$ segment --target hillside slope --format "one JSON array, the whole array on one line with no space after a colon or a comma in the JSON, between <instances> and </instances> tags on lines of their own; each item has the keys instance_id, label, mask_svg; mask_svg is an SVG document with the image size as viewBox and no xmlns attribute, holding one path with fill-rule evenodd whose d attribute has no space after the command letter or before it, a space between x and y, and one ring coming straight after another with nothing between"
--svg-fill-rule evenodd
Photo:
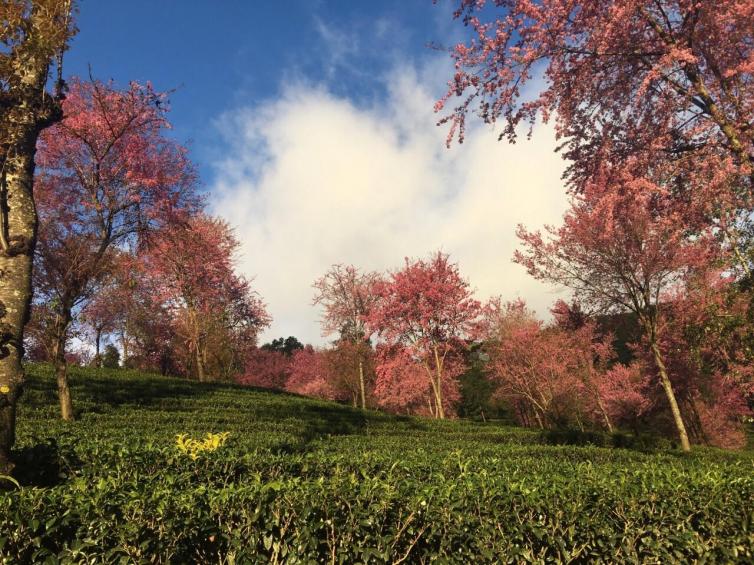
<instances>
[{"instance_id":1,"label":"hillside slope","mask_svg":"<svg viewBox=\"0 0 754 565\"><path fill-rule=\"evenodd\" d=\"M701 449L686 457L674 451L643 452L625 449L547 445L538 432L517 428L390 416L293 396L224 385L205 385L132 372L82 369L72 371L73 395L81 417L74 424L58 421L54 381L49 366L33 365L19 417L17 476L24 486L0 492L0 554L5 562L203 562L238 563L279 561L298 562L486 562L533 560L686 561L704 557L713 561L751 562L754 557L754 455ZM208 433L228 432L227 443L193 458L176 447L176 435L200 439Z\"/></svg>"}]
</instances>

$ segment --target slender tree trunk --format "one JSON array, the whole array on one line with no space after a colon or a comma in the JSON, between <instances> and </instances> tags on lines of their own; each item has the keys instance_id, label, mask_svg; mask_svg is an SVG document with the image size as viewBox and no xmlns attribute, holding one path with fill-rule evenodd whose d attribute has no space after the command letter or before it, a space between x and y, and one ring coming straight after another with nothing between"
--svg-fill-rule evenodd
<instances>
[{"instance_id":1,"label":"slender tree trunk","mask_svg":"<svg viewBox=\"0 0 754 565\"><path fill-rule=\"evenodd\" d=\"M65 352L66 334L64 329L62 332L56 331L55 342L53 349L54 356L53 361L58 388L58 393L62 419L66 421L72 421L75 419L67 375L67 362L65 356Z\"/></svg>"},{"instance_id":2,"label":"slender tree trunk","mask_svg":"<svg viewBox=\"0 0 754 565\"><path fill-rule=\"evenodd\" d=\"M442 397L441 384L438 377L438 381L434 387L435 391L435 400L437 407L437 419L445 419L445 415L442 401Z\"/></svg>"},{"instance_id":3,"label":"slender tree trunk","mask_svg":"<svg viewBox=\"0 0 754 565\"><path fill-rule=\"evenodd\" d=\"M598 393L597 396L597 403L605 422L607 429L609 433L613 433L613 427L610 419L606 409L603 402Z\"/></svg>"},{"instance_id":4,"label":"slender tree trunk","mask_svg":"<svg viewBox=\"0 0 754 565\"><path fill-rule=\"evenodd\" d=\"M517 403L514 408L520 420L525 427L531 427L531 422L529 417L528 410L521 406Z\"/></svg>"},{"instance_id":5,"label":"slender tree trunk","mask_svg":"<svg viewBox=\"0 0 754 565\"><path fill-rule=\"evenodd\" d=\"M208 355L206 343L202 342L200 352L201 350L201 356L203 372L205 373L205 380L206 378L206 368L208 365Z\"/></svg>"},{"instance_id":6,"label":"slender tree trunk","mask_svg":"<svg viewBox=\"0 0 754 565\"><path fill-rule=\"evenodd\" d=\"M595 396L598 407L607 427L609 433L613 433L613 427L605 406L598 389L594 384L592 377L593 361L589 359L586 359L587 367L585 375L586 382L585 383L588 388L595 391ZM592 356L590 352L588 356Z\"/></svg>"},{"instance_id":7,"label":"slender tree trunk","mask_svg":"<svg viewBox=\"0 0 754 565\"><path fill-rule=\"evenodd\" d=\"M652 336L650 345L653 355L655 363L657 366L662 386L665 391L670 407L681 445L683 451L688 452L691 450L688 436L674 392L664 362L661 352L654 336Z\"/></svg>"},{"instance_id":8,"label":"slender tree trunk","mask_svg":"<svg viewBox=\"0 0 754 565\"><path fill-rule=\"evenodd\" d=\"M431 401L432 397L430 396L427 397L428 408L431 416L435 418L435 414L433 409L432 400Z\"/></svg>"},{"instance_id":9,"label":"slender tree trunk","mask_svg":"<svg viewBox=\"0 0 754 565\"><path fill-rule=\"evenodd\" d=\"M188 309L189 320L192 327L194 352L198 382L206 382L205 365L205 359L203 353L203 345L201 337L201 329L196 311L190 303Z\"/></svg>"},{"instance_id":10,"label":"slender tree trunk","mask_svg":"<svg viewBox=\"0 0 754 565\"><path fill-rule=\"evenodd\" d=\"M437 419L444 419L445 415L442 400L442 373L443 371L442 364L437 347L436 345L434 349L436 380L433 387L437 406Z\"/></svg>"},{"instance_id":11,"label":"slender tree trunk","mask_svg":"<svg viewBox=\"0 0 754 565\"><path fill-rule=\"evenodd\" d=\"M205 369L203 360L198 343L195 349L195 354L197 369L197 377L200 382L205 382L206 378L205 373Z\"/></svg>"},{"instance_id":12,"label":"slender tree trunk","mask_svg":"<svg viewBox=\"0 0 754 565\"><path fill-rule=\"evenodd\" d=\"M102 328L98 326L95 331L95 363L96 367L102 367L101 352L101 342Z\"/></svg>"},{"instance_id":13,"label":"slender tree trunk","mask_svg":"<svg viewBox=\"0 0 754 565\"><path fill-rule=\"evenodd\" d=\"M535 408L534 410L534 415L540 429L544 429L545 427L542 419L539 413Z\"/></svg>"},{"instance_id":14,"label":"slender tree trunk","mask_svg":"<svg viewBox=\"0 0 754 565\"><path fill-rule=\"evenodd\" d=\"M359 380L360 392L361 408L366 410L366 402L365 387L364 376L363 361L359 358Z\"/></svg>"}]
</instances>

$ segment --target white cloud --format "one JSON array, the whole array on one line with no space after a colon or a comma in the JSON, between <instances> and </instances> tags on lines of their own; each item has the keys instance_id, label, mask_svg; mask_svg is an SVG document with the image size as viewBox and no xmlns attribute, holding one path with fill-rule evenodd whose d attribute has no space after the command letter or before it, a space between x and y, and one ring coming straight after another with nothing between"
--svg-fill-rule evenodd
<instances>
[{"instance_id":1,"label":"white cloud","mask_svg":"<svg viewBox=\"0 0 754 565\"><path fill-rule=\"evenodd\" d=\"M324 49L322 53L326 60L325 70L329 78L332 78L341 66L345 67L352 72L358 68L350 63L355 55L356 56L360 49L358 35L352 32L350 33L344 31L340 28L326 24L320 17L314 17L314 28L324 45Z\"/></svg>"},{"instance_id":2,"label":"white cloud","mask_svg":"<svg viewBox=\"0 0 754 565\"><path fill-rule=\"evenodd\" d=\"M401 266L404 256L420 257L438 249L448 251L483 299L499 293L508 300L521 296L543 316L556 296L551 289L531 279L523 268L510 262L517 243L515 231L518 222L533 227L559 222L567 202L560 178L564 164L554 151L555 138L550 126L538 125L531 140L512 145L497 141L496 134L485 127L472 127L463 146L444 147L446 129L436 127L437 116L432 110L439 76L447 76L448 69L400 67L390 73L387 99L372 107L359 107L319 86L303 83L287 86L279 99L226 114L219 123L233 151L219 164L212 192L218 196L214 211L228 219L236 227L244 249L239 268L248 276L255 276L255 285L266 301L275 320L263 339L292 334L305 342L322 343L318 322L319 312L312 305L312 282L334 263L351 263L366 269L384 270Z\"/></svg>"}]
</instances>

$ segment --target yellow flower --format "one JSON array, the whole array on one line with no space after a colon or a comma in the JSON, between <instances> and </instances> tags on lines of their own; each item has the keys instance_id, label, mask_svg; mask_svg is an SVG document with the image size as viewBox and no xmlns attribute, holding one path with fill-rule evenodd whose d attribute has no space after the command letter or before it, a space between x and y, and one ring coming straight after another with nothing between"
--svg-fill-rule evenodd
<instances>
[{"instance_id":1,"label":"yellow flower","mask_svg":"<svg viewBox=\"0 0 754 565\"><path fill-rule=\"evenodd\" d=\"M10 392L10 388L6 385L2 385L1 387L0 385L0 393L6 394Z\"/></svg>"},{"instance_id":2,"label":"yellow flower","mask_svg":"<svg viewBox=\"0 0 754 565\"><path fill-rule=\"evenodd\" d=\"M216 434L208 432L203 440L199 440L187 437L187 434L180 434L176 435L176 445L179 450L187 455L193 460L197 460L200 453L215 451L225 443L230 434L228 431Z\"/></svg>"}]
</instances>

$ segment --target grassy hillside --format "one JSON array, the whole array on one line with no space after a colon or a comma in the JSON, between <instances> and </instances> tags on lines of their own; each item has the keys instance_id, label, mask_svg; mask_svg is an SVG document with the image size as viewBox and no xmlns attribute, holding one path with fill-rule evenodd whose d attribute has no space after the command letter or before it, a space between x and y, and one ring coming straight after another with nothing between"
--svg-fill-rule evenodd
<instances>
[{"instance_id":1,"label":"grassy hillside","mask_svg":"<svg viewBox=\"0 0 754 565\"><path fill-rule=\"evenodd\" d=\"M0 497L0 554L3 562L211 562L215 563L284 562L437 562L564 561L674 562L705 558L711 562L751 562L754 558L754 454L699 449L687 457L671 449L661 451L552 445L536 431L466 422L440 422L363 412L334 404L225 385L204 385L125 371L72 370L73 395L81 418L71 425L58 420L54 380L47 366L33 366L19 417L17 476L23 485L20 490L5 480ZM193 459L176 447L176 434L199 439L207 433L230 432L226 444Z\"/></svg>"}]
</instances>

